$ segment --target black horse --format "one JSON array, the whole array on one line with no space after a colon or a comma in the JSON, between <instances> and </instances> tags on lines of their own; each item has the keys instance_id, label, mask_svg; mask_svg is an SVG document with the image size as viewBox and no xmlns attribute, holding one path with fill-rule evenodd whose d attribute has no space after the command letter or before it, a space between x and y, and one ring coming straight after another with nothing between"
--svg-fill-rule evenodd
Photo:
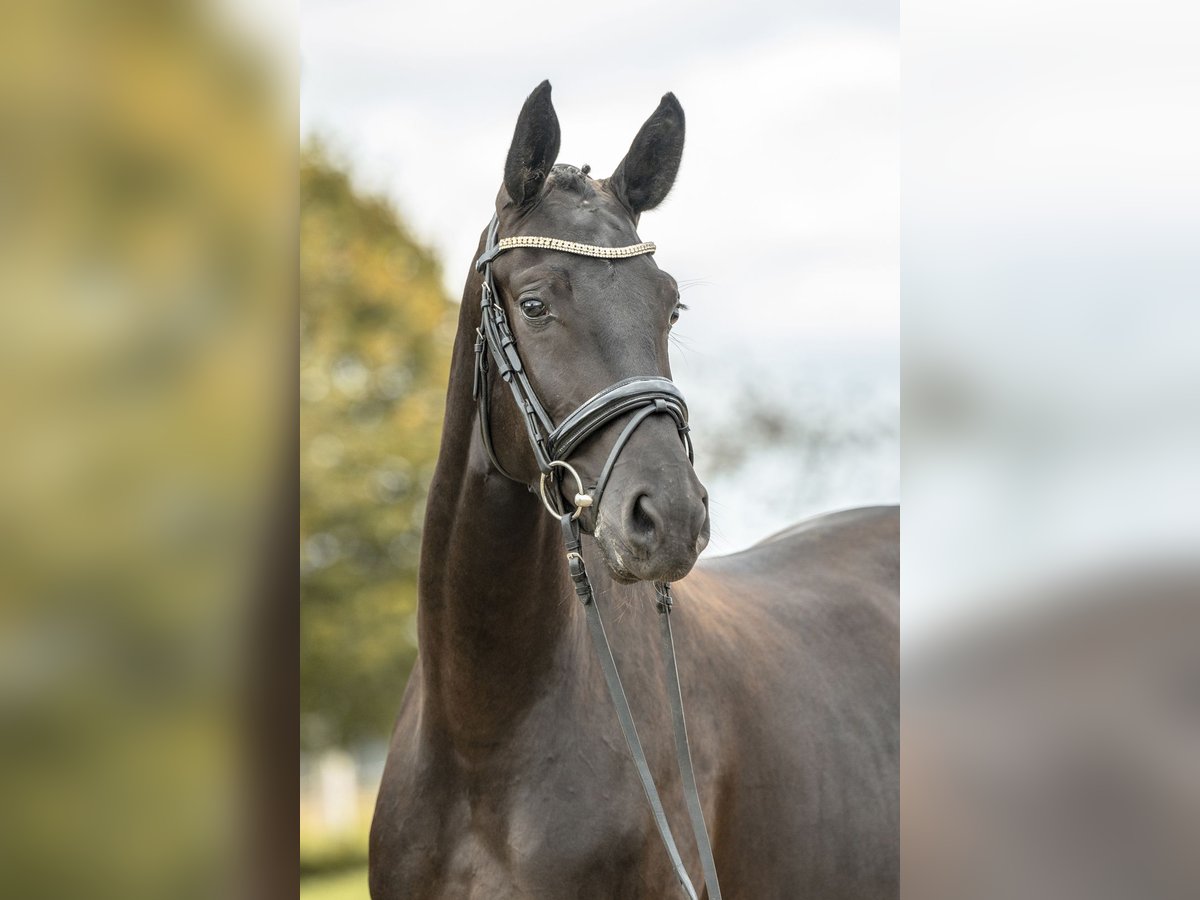
<instances>
[{"instance_id":1,"label":"black horse","mask_svg":"<svg viewBox=\"0 0 1200 900\"><path fill-rule=\"evenodd\" d=\"M709 536L707 498L669 416L652 415L632 434L612 473L601 507L585 514L585 555L650 763L693 881L700 884L699 854L688 832L661 672L652 581L676 581L675 638L697 777L725 898L893 898L899 894L898 510L889 507L842 512L803 523L736 555L695 563ZM419 659L403 699L376 807L369 850L373 898L620 898L677 896L678 889L620 732L564 561L561 528L529 489L540 477L521 416L495 372L490 432L497 461L523 485L501 476L484 447L473 392L481 275L472 269L465 288L450 378L441 451L429 496L420 568ZM646 255L609 261L525 247L496 258L493 275L529 377L547 411L557 422L597 392L632 375L670 376L667 334L678 313L678 285ZM572 166L555 165L561 134L545 81L528 97L518 121L495 208L502 236L541 235L611 248L636 244L639 215L664 200L678 172L684 140L684 111L667 93L611 177L599 180ZM624 424L619 418L577 450L571 464L594 481Z\"/></svg>"}]
</instances>

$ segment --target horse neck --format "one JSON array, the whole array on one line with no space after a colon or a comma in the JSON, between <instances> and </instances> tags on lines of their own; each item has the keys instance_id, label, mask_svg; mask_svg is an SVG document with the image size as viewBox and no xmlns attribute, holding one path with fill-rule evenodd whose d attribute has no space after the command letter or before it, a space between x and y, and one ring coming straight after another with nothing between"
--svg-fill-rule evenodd
<instances>
[{"instance_id":1,"label":"horse neck","mask_svg":"<svg viewBox=\"0 0 1200 900\"><path fill-rule=\"evenodd\" d=\"M554 666L556 658L578 646L580 617L573 615L574 595L566 570L560 527L526 486L509 481L490 464L479 437L478 411L472 397L475 328L478 323L478 277L468 279L453 355L442 443L428 500L419 577L419 637L425 707L432 726L442 728L463 751L492 746L517 717L548 690L561 689L570 666ZM496 378L492 394L492 405L510 404L506 386Z\"/></svg>"}]
</instances>

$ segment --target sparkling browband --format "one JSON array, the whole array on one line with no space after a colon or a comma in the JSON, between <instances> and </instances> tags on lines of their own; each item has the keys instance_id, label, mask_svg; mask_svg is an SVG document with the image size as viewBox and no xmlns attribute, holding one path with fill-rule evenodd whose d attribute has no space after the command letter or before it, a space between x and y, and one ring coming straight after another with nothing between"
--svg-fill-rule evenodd
<instances>
[{"instance_id":1,"label":"sparkling browband","mask_svg":"<svg viewBox=\"0 0 1200 900\"><path fill-rule=\"evenodd\" d=\"M657 246L652 242L644 242L624 247L612 248L595 246L561 239L535 236L517 236L500 239L497 244L496 253L515 248L529 248L546 249L598 258L625 258L654 253Z\"/></svg>"}]
</instances>

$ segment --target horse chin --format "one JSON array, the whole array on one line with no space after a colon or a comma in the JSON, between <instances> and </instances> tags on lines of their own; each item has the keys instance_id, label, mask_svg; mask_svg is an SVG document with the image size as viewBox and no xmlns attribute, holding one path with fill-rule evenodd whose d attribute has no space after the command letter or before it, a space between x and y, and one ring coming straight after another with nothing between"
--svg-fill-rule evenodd
<instances>
[{"instance_id":1,"label":"horse chin","mask_svg":"<svg viewBox=\"0 0 1200 900\"><path fill-rule=\"evenodd\" d=\"M631 584L641 582L673 582L681 580L690 572L694 565L694 561L665 567L657 566L636 570L632 570L622 565L616 566L610 562L609 567L615 581L624 584Z\"/></svg>"},{"instance_id":2,"label":"horse chin","mask_svg":"<svg viewBox=\"0 0 1200 900\"><path fill-rule=\"evenodd\" d=\"M688 574L695 565L696 555L688 559L672 560L640 559L609 532L602 528L595 533L596 542L601 551L613 580L621 584L633 584L641 582L672 582L680 580Z\"/></svg>"},{"instance_id":3,"label":"horse chin","mask_svg":"<svg viewBox=\"0 0 1200 900\"><path fill-rule=\"evenodd\" d=\"M653 574L639 579L645 581L664 582L668 583L680 581L689 574L695 564L695 559L685 562L681 562L660 568Z\"/></svg>"},{"instance_id":4,"label":"horse chin","mask_svg":"<svg viewBox=\"0 0 1200 900\"><path fill-rule=\"evenodd\" d=\"M609 563L609 571L614 581L621 584L629 585L638 583L642 580L632 573L622 567Z\"/></svg>"}]
</instances>

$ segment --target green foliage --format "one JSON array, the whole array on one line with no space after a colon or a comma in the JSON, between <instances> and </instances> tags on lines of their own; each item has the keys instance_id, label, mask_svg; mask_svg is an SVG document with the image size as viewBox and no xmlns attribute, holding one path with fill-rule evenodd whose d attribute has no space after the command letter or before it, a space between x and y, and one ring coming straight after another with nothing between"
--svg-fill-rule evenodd
<instances>
[{"instance_id":1,"label":"green foliage","mask_svg":"<svg viewBox=\"0 0 1200 900\"><path fill-rule=\"evenodd\" d=\"M300 173L301 230L300 499L302 745L310 749L388 735L415 655L416 570L425 497L438 449L453 320L434 257L407 233L393 208L383 199L363 196L320 146L310 144L302 154Z\"/></svg>"},{"instance_id":2,"label":"green foliage","mask_svg":"<svg viewBox=\"0 0 1200 900\"><path fill-rule=\"evenodd\" d=\"M367 869L364 867L335 874L302 878L300 885L300 900L368 900L368 888Z\"/></svg>"},{"instance_id":3,"label":"green foliage","mask_svg":"<svg viewBox=\"0 0 1200 900\"><path fill-rule=\"evenodd\" d=\"M365 821L362 828L335 836L323 835L319 838L306 837L303 827L301 831L299 868L301 879L314 879L350 872L365 871L368 861L369 826Z\"/></svg>"}]
</instances>

